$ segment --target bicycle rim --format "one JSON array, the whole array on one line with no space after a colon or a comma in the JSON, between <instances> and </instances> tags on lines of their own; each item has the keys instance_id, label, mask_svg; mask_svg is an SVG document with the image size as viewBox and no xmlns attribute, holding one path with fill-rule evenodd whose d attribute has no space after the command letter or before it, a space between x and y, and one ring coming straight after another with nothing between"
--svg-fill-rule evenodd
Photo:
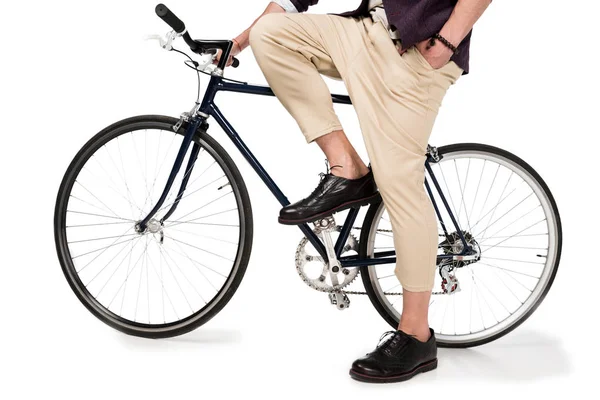
<instances>
[{"instance_id":1,"label":"bicycle rim","mask_svg":"<svg viewBox=\"0 0 600 400\"><path fill-rule=\"evenodd\" d=\"M162 191L183 137L181 129L177 134L171 130L175 120L165 117L141 117L108 128L92 139L75 158L63 180L57 201L55 221L56 244L63 270L71 286L84 305L104 322L129 334L153 337L164 337L184 333L204 322L218 312L231 297L245 271L251 244L251 213L245 187L235 166L216 142L206 135L201 139L195 139L201 146L186 190L174 214L161 224L161 219L173 205L190 156L189 152L167 199L144 234L135 232L135 225L152 207Z\"/></svg>"},{"instance_id":2,"label":"bicycle rim","mask_svg":"<svg viewBox=\"0 0 600 400\"><path fill-rule=\"evenodd\" d=\"M479 145L455 145L439 149L443 157L439 163L431 165L461 229L473 234L481 252L481 261L453 270L462 291L443 295L442 278L437 272L430 307L429 321L440 344L452 347L463 347L486 343L507 333L525 320L541 302L552 284L559 262L562 238L560 220L554 201L545 184L530 166L511 154L489 146ZM401 317L401 296L388 296L383 293L390 291L401 291L401 287L395 287L389 282L395 278L392 266L369 267L368 274L376 299L396 323ZM375 213L368 237L367 254L372 256L376 247L392 247L389 237L377 235L377 229L390 228L382 217L387 215L383 202ZM488 200L499 194L495 202L477 199L487 192L480 183L486 177L492 180L487 195ZM443 217L449 233L456 231L449 218ZM432 184L438 208L444 207ZM477 169L477 163L483 172L467 177ZM445 239L439 221L440 240ZM474 180L477 186L470 188L466 185ZM470 204L474 204L473 209L467 209Z\"/></svg>"}]
</instances>

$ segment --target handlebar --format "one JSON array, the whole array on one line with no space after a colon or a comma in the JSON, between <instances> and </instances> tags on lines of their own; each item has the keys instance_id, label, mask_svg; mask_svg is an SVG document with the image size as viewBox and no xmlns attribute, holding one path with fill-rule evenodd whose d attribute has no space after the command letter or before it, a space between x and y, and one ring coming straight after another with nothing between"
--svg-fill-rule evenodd
<instances>
[{"instance_id":1,"label":"handlebar","mask_svg":"<svg viewBox=\"0 0 600 400\"><path fill-rule=\"evenodd\" d=\"M155 10L156 14L173 29L176 33L182 34L185 30L185 24L163 4L158 4Z\"/></svg>"},{"instance_id":2,"label":"handlebar","mask_svg":"<svg viewBox=\"0 0 600 400\"><path fill-rule=\"evenodd\" d=\"M177 33L181 35L192 51L196 53L202 53L215 54L217 49L221 49L222 55L218 67L224 69L232 47L233 42L228 40L226 41L216 41L212 40L208 41L203 41L193 40L186 30L185 25L168 7L161 3L156 6L155 13ZM232 67L237 68L239 65L239 60L234 57Z\"/></svg>"}]
</instances>

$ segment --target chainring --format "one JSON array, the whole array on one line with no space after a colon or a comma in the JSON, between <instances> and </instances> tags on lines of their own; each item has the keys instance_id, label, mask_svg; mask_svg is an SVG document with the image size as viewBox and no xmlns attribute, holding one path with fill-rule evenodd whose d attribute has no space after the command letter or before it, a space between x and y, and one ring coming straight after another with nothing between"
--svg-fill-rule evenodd
<instances>
[{"instance_id":1,"label":"chainring","mask_svg":"<svg viewBox=\"0 0 600 400\"><path fill-rule=\"evenodd\" d=\"M322 292L331 293L340 291L354 281L359 274L359 268L343 268L337 273L339 285L331 285L329 266L317 252L313 249L314 255L308 253L306 247L311 244L305 236L300 242L297 248L295 256L295 262L297 271L304 283L313 289ZM358 254L358 241L354 235L350 234L342 252L342 255L350 251L354 251ZM333 232L340 232L342 227L337 225ZM321 233L315 229L314 231L317 236L321 238ZM315 270L320 272L319 276L315 276ZM321 264L317 270L315 263Z\"/></svg>"}]
</instances>

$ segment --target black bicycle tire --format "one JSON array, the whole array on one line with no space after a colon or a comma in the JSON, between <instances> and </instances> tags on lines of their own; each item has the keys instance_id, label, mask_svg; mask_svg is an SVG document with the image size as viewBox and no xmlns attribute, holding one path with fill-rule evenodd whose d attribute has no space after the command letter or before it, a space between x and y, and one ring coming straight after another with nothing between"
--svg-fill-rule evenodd
<instances>
[{"instance_id":1,"label":"black bicycle tire","mask_svg":"<svg viewBox=\"0 0 600 400\"><path fill-rule=\"evenodd\" d=\"M56 250L62 270L69 285L84 306L101 321L115 329L129 335L155 339L177 336L187 333L206 323L222 310L231 299L238 288L246 271L252 249L253 233L253 220L251 203L245 183L242 176L234 162L222 146L206 132L198 132L194 139L211 155L227 175L238 202L241 223L240 240L232 273L220 291L204 308L181 320L162 325L158 328L149 328L147 324L132 323L108 311L94 299L92 295L85 289L74 270L66 243L65 224L67 200L77 175L87 160L100 146L127 131L142 126L146 128L155 128L172 131L172 127L179 121L175 118L157 115L144 115L125 119L109 126L101 131L86 143L73 159L64 176L59 189L55 206L54 231ZM177 133L183 135L186 127L185 123ZM208 307L208 312L200 315Z\"/></svg>"},{"instance_id":2,"label":"black bicycle tire","mask_svg":"<svg viewBox=\"0 0 600 400\"><path fill-rule=\"evenodd\" d=\"M557 229L557 250L556 257L547 286L530 309L511 325L494 335L477 341L461 343L453 343L437 340L438 347L451 348L465 348L479 346L493 341L509 333L527 320L540 305L549 291L554 281L559 266L562 248L562 229L561 220L555 200L548 186L538 173L527 163L517 156L505 150L493 146L476 143L460 143L439 147L438 152L441 157L452 152L469 150L489 152L506 158L518 164L524 169L538 182L548 198L556 219ZM385 305L380 301L369 275L368 267L361 267L361 275L364 286L370 300L376 310L387 323L395 329L398 325L398 320L390 313ZM370 205L364 220L359 243L359 253L362 259L367 257L369 232L382 201Z\"/></svg>"}]
</instances>

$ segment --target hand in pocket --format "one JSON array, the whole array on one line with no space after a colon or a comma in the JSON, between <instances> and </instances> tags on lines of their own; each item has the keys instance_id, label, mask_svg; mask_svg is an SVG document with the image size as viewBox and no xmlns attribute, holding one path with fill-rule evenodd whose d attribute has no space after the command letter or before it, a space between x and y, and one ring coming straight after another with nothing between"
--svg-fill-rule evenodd
<instances>
[{"instance_id":1,"label":"hand in pocket","mask_svg":"<svg viewBox=\"0 0 600 400\"><path fill-rule=\"evenodd\" d=\"M447 64L450 60L453 54L451 50L442 43L438 41L434 41L435 45L431 46L430 39L427 39L416 44L415 47L423 57L429 64L433 69L437 69L441 68Z\"/></svg>"}]
</instances>

